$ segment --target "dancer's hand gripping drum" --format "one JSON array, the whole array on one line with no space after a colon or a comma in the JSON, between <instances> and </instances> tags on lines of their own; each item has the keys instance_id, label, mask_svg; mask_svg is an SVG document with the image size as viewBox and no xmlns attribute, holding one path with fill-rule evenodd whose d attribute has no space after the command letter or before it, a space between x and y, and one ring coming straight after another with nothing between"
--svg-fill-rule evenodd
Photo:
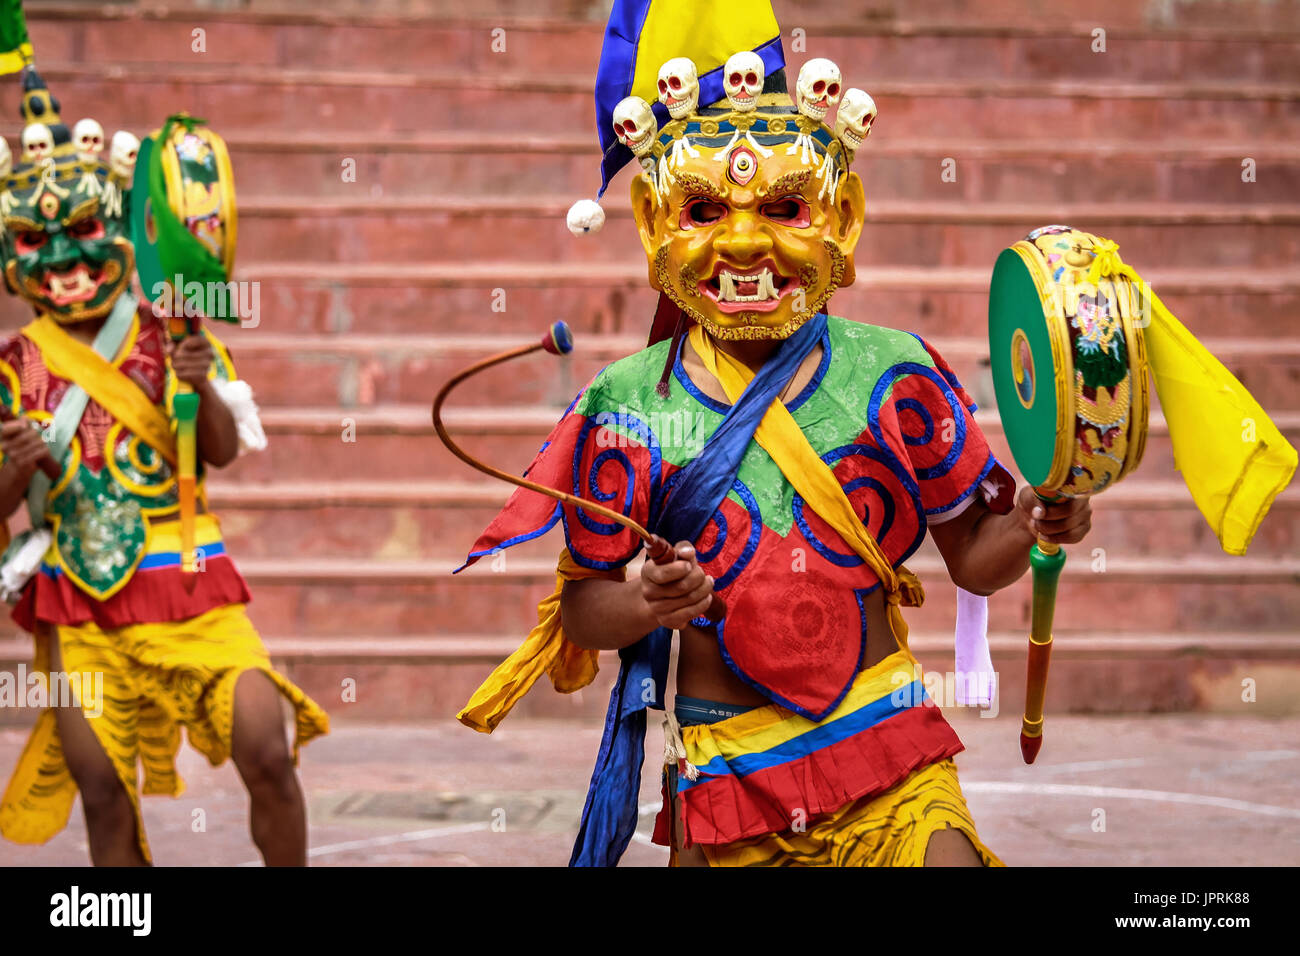
<instances>
[{"instance_id":1,"label":"dancer's hand gripping drum","mask_svg":"<svg viewBox=\"0 0 1300 956\"><path fill-rule=\"evenodd\" d=\"M989 332L992 378L1005 435L1019 470L1041 498L1049 501L1099 493L1138 467L1146 441L1149 399L1146 356L1142 333L1143 306L1137 285L1124 276L1102 276L1092 266L1103 239L1064 225L1044 226L1000 254L993 271L989 309ZM1040 539L1030 553L1033 588L1025 709L1020 742L1024 762L1032 764L1041 746L1046 683L1050 659L1057 585L1066 556L1058 545Z\"/></svg>"}]
</instances>

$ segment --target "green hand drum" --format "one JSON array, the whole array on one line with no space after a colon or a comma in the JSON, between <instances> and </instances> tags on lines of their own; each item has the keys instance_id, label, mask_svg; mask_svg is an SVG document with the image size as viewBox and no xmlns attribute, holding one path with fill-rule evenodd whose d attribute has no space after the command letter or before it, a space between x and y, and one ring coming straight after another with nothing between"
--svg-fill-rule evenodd
<instances>
[{"instance_id":1,"label":"green hand drum","mask_svg":"<svg viewBox=\"0 0 1300 956\"><path fill-rule=\"evenodd\" d=\"M1142 304L1138 289L1126 275L1104 275L1092 265L1105 246L1114 249L1114 243L1065 225L1040 227L1000 254L993 271L989 308L990 359L997 403L1007 442L1021 472L1042 499L1056 500L1098 493L1137 468L1145 448L1149 400L1146 356L1141 329ZM1025 711L1020 742L1024 762L1032 763L1040 748L1057 584L1066 556L1057 544L1040 540L1029 555L1034 581Z\"/></svg>"},{"instance_id":2,"label":"green hand drum","mask_svg":"<svg viewBox=\"0 0 1300 956\"><path fill-rule=\"evenodd\" d=\"M131 194L131 232L136 251L136 268L142 292L155 304L168 293L169 333L175 342L200 332L198 315L239 322L234 282L230 282L236 239L236 211L233 174L225 142L201 121L182 113L169 116L162 128L141 143ZM200 397L187 383L177 382L171 410L176 424L178 487L182 570L188 575L197 571L194 531L197 496L197 419Z\"/></svg>"},{"instance_id":3,"label":"green hand drum","mask_svg":"<svg viewBox=\"0 0 1300 956\"><path fill-rule=\"evenodd\" d=\"M175 300L186 299L205 316L234 322L239 320L227 286L233 266L237 231L237 214L233 174L225 142L201 121L182 113L170 116L162 128L141 143L131 195L132 240L136 247L137 270L145 295L154 301L179 274L186 288L173 290Z\"/></svg>"},{"instance_id":4,"label":"green hand drum","mask_svg":"<svg viewBox=\"0 0 1300 956\"><path fill-rule=\"evenodd\" d=\"M1059 224L1035 229L1028 237L1002 252L995 265L990 292L989 327L991 368L999 412L1011 452L1024 477L1044 498L1071 497L1099 492L1137 468L1145 447L1149 401L1146 354L1142 337L1140 293L1126 276L1088 278L1100 237Z\"/></svg>"}]
</instances>

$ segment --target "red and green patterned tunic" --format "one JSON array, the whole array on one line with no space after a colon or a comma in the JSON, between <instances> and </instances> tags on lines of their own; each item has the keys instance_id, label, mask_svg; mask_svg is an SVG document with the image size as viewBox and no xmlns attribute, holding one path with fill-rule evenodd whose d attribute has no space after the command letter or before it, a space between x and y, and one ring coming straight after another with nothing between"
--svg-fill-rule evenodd
<instances>
[{"instance_id":1,"label":"red and green patterned tunic","mask_svg":"<svg viewBox=\"0 0 1300 956\"><path fill-rule=\"evenodd\" d=\"M32 632L39 622L69 625L92 621L105 629L140 623L187 619L221 605L247 602L251 594L225 548L218 523L212 515L199 515L195 541L204 561L202 574L183 575L176 543L178 500L176 477L172 465L92 398L63 459L64 474L47 495L45 516L55 534L52 544L13 612L15 622ZM11 412L49 422L75 376L74 370L55 368L32 340L18 333L0 343L0 399ZM166 330L147 309L141 309L113 362L167 416L175 389L166 356ZM216 355L210 377L223 381L235 380L234 366L221 343L209 334ZM205 502L200 462L199 501Z\"/></svg>"},{"instance_id":2,"label":"red and green patterned tunic","mask_svg":"<svg viewBox=\"0 0 1300 956\"><path fill-rule=\"evenodd\" d=\"M1014 483L997 462L971 413L975 406L947 364L923 341L912 334L831 317L821 343L824 352L812 381L786 405L817 453L832 469L861 518L896 568L920 546L929 524L959 514L980 490L1002 501ZM808 507L758 442L751 441L731 490L696 543L699 561L730 609L717 628L718 647L729 668L770 699L814 720L828 713L847 690L861 664L866 640L863 601L881 582L831 527ZM599 501L650 527L661 509L671 508L675 476L701 449L729 409L693 385L677 357L670 397L663 400L654 389L670 345L665 341L606 367L577 397L527 471L529 478ZM521 490L475 544L471 558L535 537L561 521L573 560L586 567L611 568L628 563L642 547L639 538L619 525Z\"/></svg>"}]
</instances>

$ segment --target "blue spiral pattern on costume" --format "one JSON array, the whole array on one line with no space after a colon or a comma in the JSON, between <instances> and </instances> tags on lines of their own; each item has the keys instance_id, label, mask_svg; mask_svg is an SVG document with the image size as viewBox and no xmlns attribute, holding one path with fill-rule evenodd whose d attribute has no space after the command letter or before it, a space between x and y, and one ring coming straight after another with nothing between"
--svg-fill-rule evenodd
<instances>
[{"instance_id":1,"label":"blue spiral pattern on costume","mask_svg":"<svg viewBox=\"0 0 1300 956\"><path fill-rule=\"evenodd\" d=\"M728 527L725 515L720 509L714 513L711 521L717 526L717 531L714 546L706 550L697 549L696 553L699 563L706 564L715 559L720 553L726 542Z\"/></svg>"},{"instance_id":2,"label":"blue spiral pattern on costume","mask_svg":"<svg viewBox=\"0 0 1300 956\"><path fill-rule=\"evenodd\" d=\"M730 490L739 497L746 510L750 523L749 536L741 553L734 562L720 573L715 575L714 591L720 591L731 583L742 573L758 550L763 527L762 516L756 498L747 486L738 477L733 482ZM717 531L715 543L707 550L697 550L697 559L702 566L718 558L725 546L731 530L724 513L720 507L709 519L709 524L716 525ZM679 469L663 483L660 504L669 500L670 493L683 472ZM699 620L706 622L702 626L713 626L701 617Z\"/></svg>"},{"instance_id":3,"label":"blue spiral pattern on costume","mask_svg":"<svg viewBox=\"0 0 1300 956\"><path fill-rule=\"evenodd\" d=\"M902 560L919 546L926 530L924 511L919 495L919 490L907 472L889 452L871 445L853 444L833 449L822 456L822 461L833 468L836 463L845 458L858 455L885 465L898 480L912 502L917 517L918 534L903 553ZM796 491L792 499L792 513L795 524L814 550L829 562L841 567L857 567L865 562L856 552L841 553L815 535L804 514L805 501ZM869 476L859 476L842 485L846 495L864 487L870 488L879 494L883 514L880 527L873 537L882 545L896 518L895 494L879 479ZM870 509L863 526L869 527Z\"/></svg>"},{"instance_id":4,"label":"blue spiral pattern on costume","mask_svg":"<svg viewBox=\"0 0 1300 956\"><path fill-rule=\"evenodd\" d=\"M916 476L920 481L939 478L947 474L962 455L967 434L966 411L960 400L942 375L933 368L913 362L895 364L882 375L874 387L869 401L868 416L872 436L883 449L887 447L879 419L879 414L885 393L892 385L895 380L905 375L913 374L922 376L935 384L952 410L955 429L955 438L945 457L936 465L916 469ZM901 408L909 398L899 400L897 407Z\"/></svg>"},{"instance_id":5,"label":"blue spiral pattern on costume","mask_svg":"<svg viewBox=\"0 0 1300 956\"><path fill-rule=\"evenodd\" d=\"M647 423L627 412L602 412L597 418L588 417L576 440L573 464L573 493L603 503L614 499L617 493L601 491L599 484L600 472L611 462L615 462L622 467L625 485L624 498L620 512L630 516L636 491L637 473L625 450L618 446L606 449L595 456L585 476L581 474L582 460L590 433L594 428L605 428L622 441L627 439L612 426L622 426L650 452L650 498L657 496L662 457L659 441ZM615 522L597 520L578 506L574 512L580 524L587 530L595 534L611 536L628 530Z\"/></svg>"},{"instance_id":6,"label":"blue spiral pattern on costume","mask_svg":"<svg viewBox=\"0 0 1300 956\"><path fill-rule=\"evenodd\" d=\"M962 391L964 387L955 374L949 369L936 363L936 367L955 391ZM914 332L910 333L934 359L935 355L930 347L920 335ZM972 414L978 410L977 404L972 401L967 408Z\"/></svg>"},{"instance_id":7,"label":"blue spiral pattern on costume","mask_svg":"<svg viewBox=\"0 0 1300 956\"><path fill-rule=\"evenodd\" d=\"M911 397L900 400L895 404L900 413L904 410L914 411L922 420L926 430L922 436L913 436L903 432L903 439L906 445L926 445L932 440L934 432L934 424L932 416L922 403Z\"/></svg>"}]
</instances>

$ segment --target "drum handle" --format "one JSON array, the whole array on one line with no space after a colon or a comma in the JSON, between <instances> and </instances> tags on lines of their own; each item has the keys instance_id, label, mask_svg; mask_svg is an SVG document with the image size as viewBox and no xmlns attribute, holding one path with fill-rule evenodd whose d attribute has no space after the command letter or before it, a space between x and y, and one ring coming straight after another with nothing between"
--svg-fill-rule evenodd
<instances>
[{"instance_id":1,"label":"drum handle","mask_svg":"<svg viewBox=\"0 0 1300 956\"><path fill-rule=\"evenodd\" d=\"M1067 556L1061 546L1040 538L1030 551L1030 563L1032 571L1032 608L1028 655L1025 710L1020 738L1021 753L1026 764L1032 764L1041 748L1046 688L1053 638L1052 630L1058 582ZM1044 503L1061 500L1040 495Z\"/></svg>"}]
</instances>

